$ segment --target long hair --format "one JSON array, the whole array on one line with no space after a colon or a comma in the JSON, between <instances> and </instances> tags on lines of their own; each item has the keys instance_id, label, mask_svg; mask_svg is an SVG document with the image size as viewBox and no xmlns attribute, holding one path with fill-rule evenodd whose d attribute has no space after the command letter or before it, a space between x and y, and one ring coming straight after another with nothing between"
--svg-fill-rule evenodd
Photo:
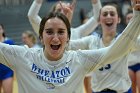
<instances>
[{"instance_id":1,"label":"long hair","mask_svg":"<svg viewBox=\"0 0 140 93\"><path fill-rule=\"evenodd\" d=\"M6 36L5 33L5 29L3 24L0 24L0 25L4 31L2 34L2 35L5 39Z\"/></svg>"}]
</instances>

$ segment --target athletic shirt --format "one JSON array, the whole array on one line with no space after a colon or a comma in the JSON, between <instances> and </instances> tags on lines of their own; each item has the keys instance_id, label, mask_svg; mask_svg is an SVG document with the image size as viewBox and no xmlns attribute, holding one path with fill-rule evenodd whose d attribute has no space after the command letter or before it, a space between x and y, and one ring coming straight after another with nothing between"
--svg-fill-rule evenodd
<instances>
[{"instance_id":1,"label":"athletic shirt","mask_svg":"<svg viewBox=\"0 0 140 93\"><path fill-rule=\"evenodd\" d=\"M91 76L92 76L92 81L91 79L92 85L92 90L95 92L97 92L107 88L118 91L118 93L122 93L127 91L130 87L131 86L131 82L129 77L128 68L127 56L126 56L119 58L119 60L115 60L117 61L110 64L104 65L99 69L93 72ZM103 43L102 38L99 39L95 42L99 42L99 45L98 43L97 48L101 48L105 47ZM115 38L114 40L113 39L111 43L114 42ZM95 45L94 43L93 45Z\"/></svg>"}]
</instances>

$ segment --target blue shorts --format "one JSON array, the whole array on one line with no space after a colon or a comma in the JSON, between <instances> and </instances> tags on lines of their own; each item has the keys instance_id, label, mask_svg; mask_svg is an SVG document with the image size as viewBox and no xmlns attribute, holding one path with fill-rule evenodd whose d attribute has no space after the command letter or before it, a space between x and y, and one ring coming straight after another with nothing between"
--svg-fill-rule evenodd
<instances>
[{"instance_id":1,"label":"blue shorts","mask_svg":"<svg viewBox=\"0 0 140 93\"><path fill-rule=\"evenodd\" d=\"M91 92L94 93L118 93L114 90L106 89L100 92ZM126 93L132 93L132 89L130 88L127 92L123 92Z\"/></svg>"},{"instance_id":2,"label":"blue shorts","mask_svg":"<svg viewBox=\"0 0 140 93\"><path fill-rule=\"evenodd\" d=\"M2 80L6 79L10 77L13 77L13 73L14 74L12 70L8 67L0 63L0 80Z\"/></svg>"},{"instance_id":3,"label":"blue shorts","mask_svg":"<svg viewBox=\"0 0 140 93\"><path fill-rule=\"evenodd\" d=\"M130 66L129 65L129 69L135 72L139 71L140 69L140 63L137 63L137 64Z\"/></svg>"}]
</instances>

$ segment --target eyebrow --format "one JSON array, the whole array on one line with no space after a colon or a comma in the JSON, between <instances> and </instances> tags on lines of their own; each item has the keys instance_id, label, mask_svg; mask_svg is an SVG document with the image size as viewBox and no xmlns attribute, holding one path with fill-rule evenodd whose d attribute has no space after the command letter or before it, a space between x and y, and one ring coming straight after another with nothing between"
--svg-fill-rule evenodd
<instances>
[{"instance_id":1,"label":"eyebrow","mask_svg":"<svg viewBox=\"0 0 140 93\"><path fill-rule=\"evenodd\" d=\"M51 30L53 28L45 28L47 29L43 29L46 30ZM65 30L67 29L59 28L57 29L61 30Z\"/></svg>"}]
</instances>

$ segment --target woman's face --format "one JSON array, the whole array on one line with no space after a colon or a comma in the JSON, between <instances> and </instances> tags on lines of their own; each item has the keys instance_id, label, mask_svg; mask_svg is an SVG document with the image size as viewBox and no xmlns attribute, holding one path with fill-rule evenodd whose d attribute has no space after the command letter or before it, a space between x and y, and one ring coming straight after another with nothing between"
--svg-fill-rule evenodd
<instances>
[{"instance_id":1,"label":"woman's face","mask_svg":"<svg viewBox=\"0 0 140 93\"><path fill-rule=\"evenodd\" d=\"M58 60L62 57L66 46L68 41L69 41L68 37L68 33L65 23L60 19L55 17L55 18L48 19L45 24L43 34L42 41L45 46L45 54L49 60L54 61Z\"/></svg>"},{"instance_id":2,"label":"woman's face","mask_svg":"<svg viewBox=\"0 0 140 93\"><path fill-rule=\"evenodd\" d=\"M65 8L70 7L70 3L66 3L62 2L60 4L59 2L56 6L55 11L58 11L64 14L65 15L66 15L64 11L63 12L63 8Z\"/></svg>"},{"instance_id":3,"label":"woman's face","mask_svg":"<svg viewBox=\"0 0 140 93\"><path fill-rule=\"evenodd\" d=\"M126 15L126 24L128 24L130 20L133 16L133 13L130 13Z\"/></svg>"},{"instance_id":4,"label":"woman's face","mask_svg":"<svg viewBox=\"0 0 140 93\"><path fill-rule=\"evenodd\" d=\"M105 5L107 6L104 6L101 10L99 21L102 27L103 31L105 30L106 31L110 31L117 28L117 24L118 24L120 20L119 19L117 11L115 7L110 5Z\"/></svg>"},{"instance_id":5,"label":"woman's face","mask_svg":"<svg viewBox=\"0 0 140 93\"><path fill-rule=\"evenodd\" d=\"M22 42L28 45L33 42L30 41L32 40L31 39L28 35L29 34L23 33L22 36Z\"/></svg>"}]
</instances>

